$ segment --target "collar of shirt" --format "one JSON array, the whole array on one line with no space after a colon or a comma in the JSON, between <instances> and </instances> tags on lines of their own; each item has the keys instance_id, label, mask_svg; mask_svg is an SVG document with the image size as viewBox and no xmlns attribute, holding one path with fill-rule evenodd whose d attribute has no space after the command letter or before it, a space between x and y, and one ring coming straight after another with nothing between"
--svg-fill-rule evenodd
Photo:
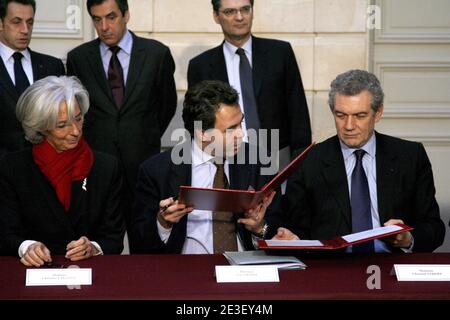
<instances>
[{"instance_id":1,"label":"collar of shirt","mask_svg":"<svg viewBox=\"0 0 450 320\"><path fill-rule=\"evenodd\" d=\"M199 187L206 187L211 189L214 178L216 167L213 160L215 157L203 151L197 144L194 139L192 141L192 149L191 153L192 159L192 176L191 180L192 186ZM224 171L227 178L229 179L229 169L228 160L224 159ZM205 171L202 170L204 166L208 167L208 171L210 173L204 176ZM197 185L197 181L202 181L201 185ZM204 183L209 182L206 184Z\"/></svg>"},{"instance_id":2,"label":"collar of shirt","mask_svg":"<svg viewBox=\"0 0 450 320\"><path fill-rule=\"evenodd\" d=\"M362 148L351 148L347 146L341 141L340 142L341 149L345 163L353 154L354 152L355 151L359 149L363 149L368 155L371 159L374 159L376 155L376 136L374 132L371 137Z\"/></svg>"},{"instance_id":3,"label":"collar of shirt","mask_svg":"<svg viewBox=\"0 0 450 320\"><path fill-rule=\"evenodd\" d=\"M14 63L14 59L12 56L16 51L7 46L1 42L0 43L0 54L2 58L2 60L6 63ZM31 61L31 58L30 53L28 49L26 49L22 51L18 51L22 53L25 60L30 61Z\"/></svg>"},{"instance_id":4,"label":"collar of shirt","mask_svg":"<svg viewBox=\"0 0 450 320\"><path fill-rule=\"evenodd\" d=\"M225 40L224 44L225 52L225 53L229 58L233 60L235 59L239 59L238 54L237 56L236 51L238 48L229 42ZM245 52L251 66L252 66L252 37L250 37L246 43L241 47Z\"/></svg>"},{"instance_id":5,"label":"collar of shirt","mask_svg":"<svg viewBox=\"0 0 450 320\"><path fill-rule=\"evenodd\" d=\"M213 162L211 160L215 157L205 152L199 147L195 141L196 140L192 140L192 164L193 168L195 168L209 162Z\"/></svg>"},{"instance_id":6,"label":"collar of shirt","mask_svg":"<svg viewBox=\"0 0 450 320\"><path fill-rule=\"evenodd\" d=\"M132 45L133 40L132 37L131 33L127 30L117 46L119 46L121 50L119 53L120 55L120 52L123 52L129 56L131 55ZM108 54L110 58L111 53L108 46L104 43L100 41L100 49L102 57L107 57Z\"/></svg>"}]
</instances>

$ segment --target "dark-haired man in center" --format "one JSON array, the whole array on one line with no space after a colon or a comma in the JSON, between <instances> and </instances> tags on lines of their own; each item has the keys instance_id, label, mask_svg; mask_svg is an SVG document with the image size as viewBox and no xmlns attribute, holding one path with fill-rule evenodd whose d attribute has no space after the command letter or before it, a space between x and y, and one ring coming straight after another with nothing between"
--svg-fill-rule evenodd
<instances>
[{"instance_id":1,"label":"dark-haired man in center","mask_svg":"<svg viewBox=\"0 0 450 320\"><path fill-rule=\"evenodd\" d=\"M246 190L250 188L259 189L269 180L271 176L261 174L262 164L248 161L250 151L248 143L242 143L243 134L241 124L243 117L238 101L238 93L229 85L220 81L203 81L189 89L185 96L183 111L184 126L192 138L185 142L189 147L183 148L183 161L180 165L173 157L178 153L168 151L155 156L142 164L139 171L136 195L136 216L133 227L134 242L138 253L172 253L195 254L222 253L226 251L253 250L255 239L271 237L276 229L277 223L279 197L274 193L266 197L262 203L245 213L244 217L237 218L232 212L215 212L188 208L172 198L178 194L180 185L208 188L225 188ZM245 162L235 161L240 152L246 152ZM194 125L201 120L201 126Z\"/></svg>"}]
</instances>

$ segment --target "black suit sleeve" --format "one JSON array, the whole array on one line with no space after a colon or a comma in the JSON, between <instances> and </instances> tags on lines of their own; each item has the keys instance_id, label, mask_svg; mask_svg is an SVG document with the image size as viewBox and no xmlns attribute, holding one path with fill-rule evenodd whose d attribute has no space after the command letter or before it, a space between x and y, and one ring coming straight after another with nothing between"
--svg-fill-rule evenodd
<instances>
[{"instance_id":1,"label":"black suit sleeve","mask_svg":"<svg viewBox=\"0 0 450 320\"><path fill-rule=\"evenodd\" d=\"M288 180L286 191L282 201L283 213L282 218L283 224L301 239L311 239L311 211L309 207L309 200L310 198L307 194L307 189L305 185L305 177L301 167L300 169L295 171Z\"/></svg>"},{"instance_id":2,"label":"black suit sleeve","mask_svg":"<svg viewBox=\"0 0 450 320\"><path fill-rule=\"evenodd\" d=\"M57 62L56 70L55 74L58 76L61 76L66 74L64 65L62 61L63 60L58 59L58 64Z\"/></svg>"},{"instance_id":3,"label":"black suit sleeve","mask_svg":"<svg viewBox=\"0 0 450 320\"><path fill-rule=\"evenodd\" d=\"M67 57L66 65L67 71L67 75L70 76L76 76L77 74L75 68L75 66L72 60L73 60L70 53L69 53Z\"/></svg>"},{"instance_id":4,"label":"black suit sleeve","mask_svg":"<svg viewBox=\"0 0 450 320\"><path fill-rule=\"evenodd\" d=\"M190 88L202 80L200 76L200 71L199 73L198 67L194 60L190 60L188 67L187 74L188 88Z\"/></svg>"},{"instance_id":5,"label":"black suit sleeve","mask_svg":"<svg viewBox=\"0 0 450 320\"><path fill-rule=\"evenodd\" d=\"M311 142L311 128L308 108L302 81L297 62L294 53L290 44L289 43L286 51L287 59L285 74L285 95L287 100L288 116L290 123L290 133L289 137L290 141L291 152L297 149L307 147Z\"/></svg>"},{"instance_id":6,"label":"black suit sleeve","mask_svg":"<svg viewBox=\"0 0 450 320\"><path fill-rule=\"evenodd\" d=\"M22 227L22 221L20 213L20 204L18 196L14 188L13 188L11 180L12 178L10 174L11 170L6 161L0 161L0 242L5 254L16 256L18 255L18 249L21 243L26 240L21 233Z\"/></svg>"},{"instance_id":7,"label":"black suit sleeve","mask_svg":"<svg viewBox=\"0 0 450 320\"><path fill-rule=\"evenodd\" d=\"M135 210L135 218L132 225L132 233L134 246L133 253L160 253L164 251L165 244L160 239L157 228L157 212L159 211L160 193L159 183L151 172L151 168L144 163L139 170L136 189Z\"/></svg>"},{"instance_id":8,"label":"black suit sleeve","mask_svg":"<svg viewBox=\"0 0 450 320\"><path fill-rule=\"evenodd\" d=\"M161 62L161 66L159 70L157 88L156 92L158 92L158 101L156 105L158 108L158 119L160 128L160 132L161 136L163 135L176 111L177 103L177 93L174 78L175 64L172 56L169 49L167 47Z\"/></svg>"},{"instance_id":9,"label":"black suit sleeve","mask_svg":"<svg viewBox=\"0 0 450 320\"><path fill-rule=\"evenodd\" d=\"M435 189L431 165L423 145L419 143L419 149L417 155L417 166L415 192L413 199L416 214L412 218L411 225L415 227L411 232L414 238L414 244L413 251L424 252L431 252L440 246L443 242L445 234L445 226L443 222L440 218L439 209L435 196Z\"/></svg>"},{"instance_id":10,"label":"black suit sleeve","mask_svg":"<svg viewBox=\"0 0 450 320\"><path fill-rule=\"evenodd\" d=\"M121 203L122 178L119 169L118 162L114 161L113 171L106 200L104 206L101 223L96 230L97 230L94 236L90 240L95 241L99 244L105 254L120 254L123 249L123 241L125 230L124 218Z\"/></svg>"}]
</instances>

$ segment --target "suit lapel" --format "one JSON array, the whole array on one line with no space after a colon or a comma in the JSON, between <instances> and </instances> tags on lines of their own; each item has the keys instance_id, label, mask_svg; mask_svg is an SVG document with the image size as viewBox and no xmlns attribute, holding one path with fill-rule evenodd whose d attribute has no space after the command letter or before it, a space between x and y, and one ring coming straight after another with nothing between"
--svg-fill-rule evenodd
<instances>
[{"instance_id":1,"label":"suit lapel","mask_svg":"<svg viewBox=\"0 0 450 320\"><path fill-rule=\"evenodd\" d=\"M146 56L145 52L145 48L142 43L141 40L132 33L133 42L130 59L129 69L127 79L125 86L125 93L123 106L121 110L125 109L127 105L126 103L132 92L136 84L145 65Z\"/></svg>"},{"instance_id":2,"label":"suit lapel","mask_svg":"<svg viewBox=\"0 0 450 320\"><path fill-rule=\"evenodd\" d=\"M28 48L30 54L32 66L33 76L33 81L36 81L45 77L46 75L44 66L39 58L32 50Z\"/></svg>"},{"instance_id":3,"label":"suit lapel","mask_svg":"<svg viewBox=\"0 0 450 320\"><path fill-rule=\"evenodd\" d=\"M234 164L229 164L229 184L231 189L243 190L247 190L249 185L250 180L251 182L250 171L250 166L247 164L236 164L236 160ZM259 186L252 186L253 188L257 188Z\"/></svg>"},{"instance_id":4,"label":"suit lapel","mask_svg":"<svg viewBox=\"0 0 450 320\"><path fill-rule=\"evenodd\" d=\"M192 162L191 158L190 147L183 147L181 153L182 158L184 150L185 151L190 153L187 156L188 160L180 164L174 164L171 160L170 162L169 179L168 177L169 182L169 186L168 191L170 196L177 196L179 192L179 187L183 185L184 186L191 186L191 182L192 168L191 164Z\"/></svg>"},{"instance_id":5,"label":"suit lapel","mask_svg":"<svg viewBox=\"0 0 450 320\"><path fill-rule=\"evenodd\" d=\"M267 66L270 62L267 59L267 54L268 48L265 47L259 38L252 37L252 65L253 81L255 97L258 97Z\"/></svg>"},{"instance_id":6,"label":"suit lapel","mask_svg":"<svg viewBox=\"0 0 450 320\"><path fill-rule=\"evenodd\" d=\"M13 99L13 100L17 101L18 97L14 84L11 78L10 77L8 72L4 64L3 59L0 58L0 85Z\"/></svg>"},{"instance_id":7,"label":"suit lapel","mask_svg":"<svg viewBox=\"0 0 450 320\"><path fill-rule=\"evenodd\" d=\"M88 49L88 56L87 60L93 73L97 80L97 82L101 89L109 98L112 104L115 105L111 90L109 86L103 66L103 64L100 53L100 40L97 39L96 41L92 41L90 46Z\"/></svg>"},{"instance_id":8,"label":"suit lapel","mask_svg":"<svg viewBox=\"0 0 450 320\"><path fill-rule=\"evenodd\" d=\"M323 169L324 167L323 177L329 187L328 190L330 190L339 206L340 212L351 230L351 212L348 185L344 161L340 147L338 138L336 136L331 143L328 151L323 154L327 155L322 159Z\"/></svg>"},{"instance_id":9,"label":"suit lapel","mask_svg":"<svg viewBox=\"0 0 450 320\"><path fill-rule=\"evenodd\" d=\"M30 181L36 181L37 187L34 189L40 191L43 197L42 198L46 200L51 211L56 221L67 230L67 232L73 233L72 227L71 227L68 215L65 211L62 205L57 198L55 191L45 177L41 172L37 165L35 165L33 159L31 169L34 179L30 179Z\"/></svg>"},{"instance_id":10,"label":"suit lapel","mask_svg":"<svg viewBox=\"0 0 450 320\"><path fill-rule=\"evenodd\" d=\"M393 212L390 212L390 208L394 208L393 202L395 194L397 180L398 166L398 160L396 155L390 152L389 146L384 141L383 135L376 133L376 144L377 142L376 157L377 183L377 193L378 211L381 225L392 217Z\"/></svg>"},{"instance_id":11,"label":"suit lapel","mask_svg":"<svg viewBox=\"0 0 450 320\"><path fill-rule=\"evenodd\" d=\"M209 65L209 69L210 79L213 79L220 80L227 83L229 82L228 77L226 66L225 58L223 52L223 43L219 46L214 49Z\"/></svg>"}]
</instances>

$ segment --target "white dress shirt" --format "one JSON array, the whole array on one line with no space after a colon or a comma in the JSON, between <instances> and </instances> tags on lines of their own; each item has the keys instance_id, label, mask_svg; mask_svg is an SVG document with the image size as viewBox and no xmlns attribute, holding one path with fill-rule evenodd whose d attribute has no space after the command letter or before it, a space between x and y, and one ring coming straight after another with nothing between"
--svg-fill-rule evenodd
<instances>
[{"instance_id":1,"label":"white dress shirt","mask_svg":"<svg viewBox=\"0 0 450 320\"><path fill-rule=\"evenodd\" d=\"M13 55L16 51L10 48L1 42L0 43L0 54L3 61L6 69L14 85L15 85L14 60ZM23 68L30 84L30 86L33 82L33 74L31 58L30 52L26 49L18 52L21 52L23 56L22 60L21 60Z\"/></svg>"},{"instance_id":2,"label":"white dress shirt","mask_svg":"<svg viewBox=\"0 0 450 320\"><path fill-rule=\"evenodd\" d=\"M362 159L362 165L368 181L371 205L371 215L373 228L381 227L380 219L378 210L377 189L376 155L376 136L374 133L372 136L362 148L366 153ZM356 163L356 159L353 153L358 149L350 148L341 142L340 143L345 165L348 184L349 191L349 195L351 195L351 182L353 169L355 168ZM391 252L390 248L385 242L376 239L374 242L375 252ZM402 250L407 252L411 250L412 246L410 248ZM347 251L351 251L350 247Z\"/></svg>"},{"instance_id":3,"label":"white dress shirt","mask_svg":"<svg viewBox=\"0 0 450 320\"><path fill-rule=\"evenodd\" d=\"M237 47L225 40L223 48L229 83L239 94L239 104L242 112L245 115L241 88L239 66L240 64L240 56L236 53ZM248 41L241 47L244 50L248 60L249 60L250 66L252 66L252 38L250 37ZM244 135L243 141L248 142L247 127L246 129L245 118L241 124Z\"/></svg>"},{"instance_id":4,"label":"white dress shirt","mask_svg":"<svg viewBox=\"0 0 450 320\"><path fill-rule=\"evenodd\" d=\"M133 42L133 38L130 32L127 30L117 46L121 48L121 49L117 54L119 60L123 70L124 82L125 87L126 85L130 62L132 48ZM108 72L110 61L112 54L111 50L109 50L109 46L102 42L100 42L100 52L104 70L105 70L106 78L108 78Z\"/></svg>"},{"instance_id":5,"label":"white dress shirt","mask_svg":"<svg viewBox=\"0 0 450 320\"><path fill-rule=\"evenodd\" d=\"M188 216L186 235L186 239L183 246L182 254L209 254L214 253L213 246L213 228L212 211L202 210L193 210ZM192 141L192 179L191 184L193 187L212 188L215 174L217 169L213 161L213 156L204 152L197 145L195 141ZM166 229L160 225L159 221L157 221L158 232L161 239L166 244L173 229ZM236 237L237 237L238 251L244 251L244 246L237 232ZM224 167L225 174L229 180L229 169L228 162L225 160Z\"/></svg>"}]
</instances>

